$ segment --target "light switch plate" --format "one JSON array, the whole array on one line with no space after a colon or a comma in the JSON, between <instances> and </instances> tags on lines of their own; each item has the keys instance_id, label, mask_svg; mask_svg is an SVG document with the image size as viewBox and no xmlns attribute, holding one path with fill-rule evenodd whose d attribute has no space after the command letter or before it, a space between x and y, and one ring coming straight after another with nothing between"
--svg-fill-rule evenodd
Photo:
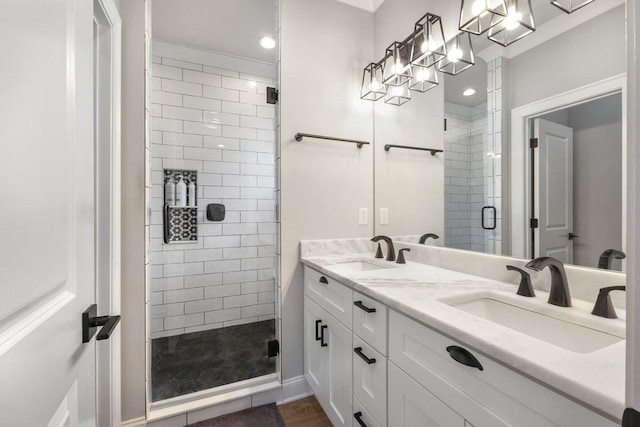
<instances>
[{"instance_id":1,"label":"light switch plate","mask_svg":"<svg viewBox=\"0 0 640 427\"><path fill-rule=\"evenodd\" d=\"M380 225L384 225L388 224L389 220L388 215L388 208L380 208Z\"/></svg>"},{"instance_id":2,"label":"light switch plate","mask_svg":"<svg viewBox=\"0 0 640 427\"><path fill-rule=\"evenodd\" d=\"M368 208L359 208L359 225L368 225Z\"/></svg>"}]
</instances>

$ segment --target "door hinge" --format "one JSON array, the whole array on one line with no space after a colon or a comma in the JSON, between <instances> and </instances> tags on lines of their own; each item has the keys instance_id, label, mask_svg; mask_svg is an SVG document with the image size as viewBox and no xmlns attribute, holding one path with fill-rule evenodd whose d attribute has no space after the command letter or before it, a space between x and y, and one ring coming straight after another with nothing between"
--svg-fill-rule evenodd
<instances>
[{"instance_id":1,"label":"door hinge","mask_svg":"<svg viewBox=\"0 0 640 427\"><path fill-rule=\"evenodd\" d=\"M272 340L268 342L268 357L274 357L278 355L280 351L279 342L278 340Z\"/></svg>"},{"instance_id":2,"label":"door hinge","mask_svg":"<svg viewBox=\"0 0 640 427\"><path fill-rule=\"evenodd\" d=\"M444 130L446 133L447 129L447 120L445 117L444 122Z\"/></svg>"},{"instance_id":3,"label":"door hinge","mask_svg":"<svg viewBox=\"0 0 640 427\"><path fill-rule=\"evenodd\" d=\"M533 148L538 148L539 144L539 142L538 138L531 138L530 141L530 148L535 149Z\"/></svg>"},{"instance_id":4,"label":"door hinge","mask_svg":"<svg viewBox=\"0 0 640 427\"><path fill-rule=\"evenodd\" d=\"M535 229L537 229L539 225L538 223L538 219L536 218L532 218L530 221L530 228Z\"/></svg>"},{"instance_id":5,"label":"door hinge","mask_svg":"<svg viewBox=\"0 0 640 427\"><path fill-rule=\"evenodd\" d=\"M266 102L269 104L275 104L278 102L279 98L279 93L277 89L273 87L267 87L266 96Z\"/></svg>"}]
</instances>

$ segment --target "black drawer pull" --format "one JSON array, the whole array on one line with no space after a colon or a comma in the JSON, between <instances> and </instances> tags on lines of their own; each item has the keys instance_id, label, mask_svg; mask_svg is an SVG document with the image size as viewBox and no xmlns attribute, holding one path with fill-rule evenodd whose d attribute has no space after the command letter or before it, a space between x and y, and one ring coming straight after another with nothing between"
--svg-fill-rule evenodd
<instances>
[{"instance_id":1,"label":"black drawer pull","mask_svg":"<svg viewBox=\"0 0 640 427\"><path fill-rule=\"evenodd\" d=\"M354 347L354 352L368 364L374 364L376 363L376 359L374 358L368 358L362 351L362 347L356 347L355 349Z\"/></svg>"},{"instance_id":2,"label":"black drawer pull","mask_svg":"<svg viewBox=\"0 0 640 427\"><path fill-rule=\"evenodd\" d=\"M315 323L315 340L318 341L321 339L321 338L318 326L322 323L322 320L316 320Z\"/></svg>"},{"instance_id":3,"label":"black drawer pull","mask_svg":"<svg viewBox=\"0 0 640 427\"><path fill-rule=\"evenodd\" d=\"M321 328L321 340L320 338L321 343L321 347L327 347L328 345L328 344L324 342L324 337L325 339L324 332L328 327L327 325L322 325Z\"/></svg>"},{"instance_id":4,"label":"black drawer pull","mask_svg":"<svg viewBox=\"0 0 640 427\"><path fill-rule=\"evenodd\" d=\"M355 419L361 427L367 427L367 426L362 419L362 412L359 411L359 412L354 413L354 417Z\"/></svg>"},{"instance_id":5,"label":"black drawer pull","mask_svg":"<svg viewBox=\"0 0 640 427\"><path fill-rule=\"evenodd\" d=\"M367 313L375 313L376 311L376 309L374 308L370 308L365 306L362 301L355 301L354 304L357 307L361 309Z\"/></svg>"},{"instance_id":6,"label":"black drawer pull","mask_svg":"<svg viewBox=\"0 0 640 427\"><path fill-rule=\"evenodd\" d=\"M319 280L320 283L324 284L328 284L328 281L326 277L322 276L321 276Z\"/></svg>"},{"instance_id":7,"label":"black drawer pull","mask_svg":"<svg viewBox=\"0 0 640 427\"><path fill-rule=\"evenodd\" d=\"M450 346L445 349L449 352L450 357L459 363L472 367L479 369L480 371L484 370L481 364L476 357L467 350L461 347L457 346Z\"/></svg>"}]
</instances>

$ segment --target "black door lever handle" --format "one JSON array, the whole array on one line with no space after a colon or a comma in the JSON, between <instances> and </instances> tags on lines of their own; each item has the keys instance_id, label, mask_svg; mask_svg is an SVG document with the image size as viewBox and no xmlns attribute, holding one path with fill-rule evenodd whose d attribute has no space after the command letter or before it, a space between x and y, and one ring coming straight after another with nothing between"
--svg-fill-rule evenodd
<instances>
[{"instance_id":1,"label":"black door lever handle","mask_svg":"<svg viewBox=\"0 0 640 427\"><path fill-rule=\"evenodd\" d=\"M111 335L114 329L119 322L121 318L119 315L115 316L96 316L97 312L97 304L92 304L82 314L82 343L88 343L96 332L98 327L102 327L97 337L97 340L101 340L108 339Z\"/></svg>"}]
</instances>

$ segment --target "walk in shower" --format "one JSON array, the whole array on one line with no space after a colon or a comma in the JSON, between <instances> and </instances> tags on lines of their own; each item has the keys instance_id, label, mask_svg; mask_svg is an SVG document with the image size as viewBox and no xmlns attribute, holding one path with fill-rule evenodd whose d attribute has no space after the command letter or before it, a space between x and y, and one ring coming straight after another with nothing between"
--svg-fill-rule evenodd
<instances>
[{"instance_id":1,"label":"walk in shower","mask_svg":"<svg viewBox=\"0 0 640 427\"><path fill-rule=\"evenodd\" d=\"M277 49L266 50L257 41L262 36L276 37L276 1L244 0L232 3L219 0L153 0L151 11L150 80L147 109L150 125L147 148L150 223L148 279L149 367L151 401L156 402L194 393L212 393L211 389L229 390L236 383L276 379L278 346L277 297L276 146L276 105L267 102L267 88L275 86Z\"/></svg>"},{"instance_id":2,"label":"walk in shower","mask_svg":"<svg viewBox=\"0 0 640 427\"><path fill-rule=\"evenodd\" d=\"M501 154L500 143L493 135L493 126L489 126L489 121L493 120L495 107L494 103L488 103L488 99L492 94L486 82L494 76L488 69L487 63L477 57L475 66L454 77L445 76L445 120L444 147L446 153L445 170L445 246L453 248L489 253L501 253L500 237L501 220L500 215L501 193Z\"/></svg>"}]
</instances>

